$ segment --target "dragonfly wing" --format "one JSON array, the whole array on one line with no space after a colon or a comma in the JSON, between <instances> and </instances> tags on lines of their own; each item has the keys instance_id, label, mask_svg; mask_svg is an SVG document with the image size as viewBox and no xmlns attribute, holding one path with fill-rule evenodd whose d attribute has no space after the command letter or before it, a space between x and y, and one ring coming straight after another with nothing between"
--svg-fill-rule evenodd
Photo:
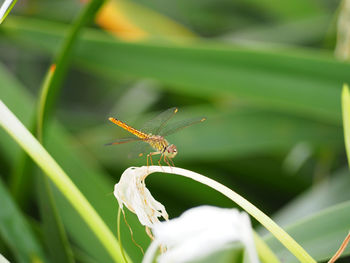
<instances>
[{"instance_id":1,"label":"dragonfly wing","mask_svg":"<svg viewBox=\"0 0 350 263\"><path fill-rule=\"evenodd\" d=\"M133 158L131 159L142 157L146 157L149 153L154 151L154 149L147 143L143 141L139 141L130 151L128 155L128 158Z\"/></svg>"},{"instance_id":2,"label":"dragonfly wing","mask_svg":"<svg viewBox=\"0 0 350 263\"><path fill-rule=\"evenodd\" d=\"M151 133L155 135L159 134L160 130L164 127L171 118L177 113L178 109L175 107L168 109L158 115L154 118L144 124L142 128L140 130L148 134Z\"/></svg>"},{"instance_id":3,"label":"dragonfly wing","mask_svg":"<svg viewBox=\"0 0 350 263\"><path fill-rule=\"evenodd\" d=\"M206 120L206 118L204 117L198 117L196 118L189 119L187 120L179 121L167 126L165 129L163 129L160 135L164 136L168 136L169 135L177 132L194 124L200 123Z\"/></svg>"},{"instance_id":4,"label":"dragonfly wing","mask_svg":"<svg viewBox=\"0 0 350 263\"><path fill-rule=\"evenodd\" d=\"M106 146L111 145L116 145L123 144L131 142L136 142L133 146L129 148L128 154L128 158L132 159L144 156L148 156L146 155L154 151L152 147L141 139L136 137L130 137L125 138L122 138L111 143L105 144Z\"/></svg>"},{"instance_id":5,"label":"dragonfly wing","mask_svg":"<svg viewBox=\"0 0 350 263\"><path fill-rule=\"evenodd\" d=\"M128 137L126 138L122 138L110 143L104 144L107 145L115 145L127 143L132 142L139 141L142 139L135 137Z\"/></svg>"}]
</instances>

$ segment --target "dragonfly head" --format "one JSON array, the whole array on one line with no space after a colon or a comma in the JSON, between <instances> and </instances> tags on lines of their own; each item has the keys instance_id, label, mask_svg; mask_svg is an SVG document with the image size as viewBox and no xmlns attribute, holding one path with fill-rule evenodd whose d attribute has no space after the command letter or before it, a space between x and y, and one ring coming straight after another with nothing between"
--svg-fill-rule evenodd
<instances>
[{"instance_id":1,"label":"dragonfly head","mask_svg":"<svg viewBox=\"0 0 350 263\"><path fill-rule=\"evenodd\" d=\"M177 154L178 153L177 150L176 146L173 144L170 145L166 148L165 153L166 157L170 158L174 158Z\"/></svg>"}]
</instances>

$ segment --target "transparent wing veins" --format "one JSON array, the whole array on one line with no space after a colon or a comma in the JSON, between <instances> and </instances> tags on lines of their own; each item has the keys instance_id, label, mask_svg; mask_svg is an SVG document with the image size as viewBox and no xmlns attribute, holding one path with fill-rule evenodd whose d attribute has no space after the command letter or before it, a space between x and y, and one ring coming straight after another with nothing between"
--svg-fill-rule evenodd
<instances>
[{"instance_id":1,"label":"transparent wing veins","mask_svg":"<svg viewBox=\"0 0 350 263\"><path fill-rule=\"evenodd\" d=\"M168 121L177 113L178 109L175 107L168 109L158 115L154 118L145 123L141 129L139 129L143 132L148 134L151 133L155 135L158 135L160 131L164 128Z\"/></svg>"},{"instance_id":2,"label":"transparent wing veins","mask_svg":"<svg viewBox=\"0 0 350 263\"><path fill-rule=\"evenodd\" d=\"M198 123L200 123L206 120L206 118L204 117L196 117L198 118L194 118L186 120L176 122L168 126L162 131L160 135L165 136L167 136L177 132L183 129Z\"/></svg>"},{"instance_id":3,"label":"transparent wing veins","mask_svg":"<svg viewBox=\"0 0 350 263\"><path fill-rule=\"evenodd\" d=\"M116 145L132 142L136 141L140 141L142 139L135 137L129 137L125 138L122 138L110 143L105 144L106 146L111 145Z\"/></svg>"}]
</instances>

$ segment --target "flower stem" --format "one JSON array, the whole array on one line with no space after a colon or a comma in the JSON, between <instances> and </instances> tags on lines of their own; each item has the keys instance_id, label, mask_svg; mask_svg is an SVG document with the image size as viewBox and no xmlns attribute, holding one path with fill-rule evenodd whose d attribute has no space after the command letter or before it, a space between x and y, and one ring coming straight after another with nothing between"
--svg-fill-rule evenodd
<instances>
[{"instance_id":1,"label":"flower stem","mask_svg":"<svg viewBox=\"0 0 350 263\"><path fill-rule=\"evenodd\" d=\"M208 186L216 190L232 200L258 221L278 239L300 262L305 263L317 263L300 245L269 217L247 200L238 194L227 187L215 181L200 174L191 171L176 167L144 166L139 169L145 169L145 173L150 174L156 172L160 172L180 175L192 179Z\"/></svg>"},{"instance_id":2,"label":"flower stem","mask_svg":"<svg viewBox=\"0 0 350 263\"><path fill-rule=\"evenodd\" d=\"M118 240L121 252L122 255L125 263L129 263L128 262L125 255L124 250L122 243L121 237L120 224L120 218L122 210L119 206L117 220L117 232Z\"/></svg>"}]
</instances>

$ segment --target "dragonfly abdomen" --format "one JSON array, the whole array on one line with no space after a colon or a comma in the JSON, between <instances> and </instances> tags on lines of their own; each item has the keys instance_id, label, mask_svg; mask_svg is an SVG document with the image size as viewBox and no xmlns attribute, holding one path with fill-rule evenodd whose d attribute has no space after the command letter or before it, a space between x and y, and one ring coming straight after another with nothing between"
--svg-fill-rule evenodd
<instances>
[{"instance_id":1,"label":"dragonfly abdomen","mask_svg":"<svg viewBox=\"0 0 350 263\"><path fill-rule=\"evenodd\" d=\"M135 129L123 122L115 118L111 117L110 116L109 120L120 127L135 135L136 136L141 139L145 139L149 137L150 136L140 131Z\"/></svg>"}]
</instances>

